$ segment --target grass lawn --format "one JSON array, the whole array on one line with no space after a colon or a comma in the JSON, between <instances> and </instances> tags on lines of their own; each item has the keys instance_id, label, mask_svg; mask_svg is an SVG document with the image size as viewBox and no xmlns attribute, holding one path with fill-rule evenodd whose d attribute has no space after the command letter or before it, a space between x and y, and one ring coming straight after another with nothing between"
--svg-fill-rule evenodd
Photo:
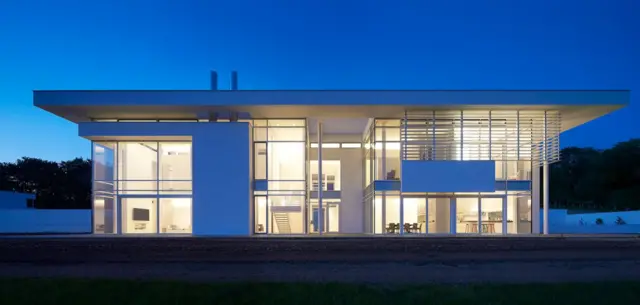
<instances>
[{"instance_id":1,"label":"grass lawn","mask_svg":"<svg viewBox=\"0 0 640 305\"><path fill-rule=\"evenodd\" d=\"M189 305L204 304L276 304L280 305L345 304L353 305L362 304L383 304L387 305L402 304L463 304L467 305L488 304L543 304L548 305L559 304L563 305L578 304L640 304L640 282L616 282L594 283L557 284L503 285L431 285L397 286L334 284L268 283L241 283L203 284L176 282L109 280L33 279L0 279L0 304L18 305L23 304L88 304L92 305L111 304L118 305L135 304L140 305L185 304Z\"/></svg>"}]
</instances>

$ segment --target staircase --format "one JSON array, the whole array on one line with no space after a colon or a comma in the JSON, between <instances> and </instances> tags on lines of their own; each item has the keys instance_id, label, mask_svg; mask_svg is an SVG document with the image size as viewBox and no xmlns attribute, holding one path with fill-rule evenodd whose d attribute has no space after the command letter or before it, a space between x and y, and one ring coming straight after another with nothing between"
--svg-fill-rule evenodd
<instances>
[{"instance_id":1,"label":"staircase","mask_svg":"<svg viewBox=\"0 0 640 305\"><path fill-rule=\"evenodd\" d=\"M291 228L289 218L289 214L287 213L273 213L273 217L277 225L278 231L278 233L283 234L290 234L291 232Z\"/></svg>"}]
</instances>

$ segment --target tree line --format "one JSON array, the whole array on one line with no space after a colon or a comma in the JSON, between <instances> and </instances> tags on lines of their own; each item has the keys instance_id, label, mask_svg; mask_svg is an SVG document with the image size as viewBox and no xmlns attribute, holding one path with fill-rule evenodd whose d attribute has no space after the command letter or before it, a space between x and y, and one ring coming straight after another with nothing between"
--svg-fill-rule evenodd
<instances>
[{"instance_id":1,"label":"tree line","mask_svg":"<svg viewBox=\"0 0 640 305\"><path fill-rule=\"evenodd\" d=\"M91 161L86 159L78 158L69 161L55 162L32 158L24 157L14 162L0 163L0 190L35 194L34 207L44 209L91 209Z\"/></svg>"},{"instance_id":2,"label":"tree line","mask_svg":"<svg viewBox=\"0 0 640 305\"><path fill-rule=\"evenodd\" d=\"M549 195L552 208L561 208L608 211L625 210L640 210L640 139L634 139L625 142L621 142L609 149L599 150L588 148L569 147L561 150L561 161L550 165L550 176ZM24 157L14 162L0 163L0 190L11 191L36 194L35 207L46 209L91 209L91 160L78 158L68 161L54 162L33 158Z\"/></svg>"},{"instance_id":3,"label":"tree line","mask_svg":"<svg viewBox=\"0 0 640 305\"><path fill-rule=\"evenodd\" d=\"M603 150L588 148L569 147L561 150L561 161L550 165L549 199L551 208L561 208L608 211L629 210L640 210L640 139L634 139L618 143L611 148Z\"/></svg>"}]
</instances>

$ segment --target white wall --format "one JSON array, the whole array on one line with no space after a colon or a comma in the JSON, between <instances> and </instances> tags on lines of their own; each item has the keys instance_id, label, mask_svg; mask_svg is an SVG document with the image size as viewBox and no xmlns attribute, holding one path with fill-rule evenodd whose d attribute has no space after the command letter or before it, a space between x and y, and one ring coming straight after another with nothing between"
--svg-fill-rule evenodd
<instances>
[{"instance_id":1,"label":"white wall","mask_svg":"<svg viewBox=\"0 0 640 305\"><path fill-rule=\"evenodd\" d=\"M0 233L6 234L17 233L91 233L91 210L54 210L32 209L9 209L0 211Z\"/></svg>"},{"instance_id":2,"label":"white wall","mask_svg":"<svg viewBox=\"0 0 640 305\"><path fill-rule=\"evenodd\" d=\"M592 213L568 214L566 209L550 209L549 214L549 229L551 234L613 234L640 233L640 211L628 211L614 212ZM624 225L616 225L615 222L618 217L622 218L627 223ZM596 225L595 222L599 218L603 220L603 225ZM543 219L542 210L540 213L540 219ZM579 225L582 218L584 225Z\"/></svg>"},{"instance_id":3,"label":"white wall","mask_svg":"<svg viewBox=\"0 0 640 305\"><path fill-rule=\"evenodd\" d=\"M323 160L340 160L340 184L341 200L339 210L339 233L364 233L364 208L362 195L363 191L363 175L362 150L357 148L323 148ZM356 140L359 135L324 135L323 138L324 143L333 143L330 141L350 141L358 144L361 140ZM317 160L317 148L310 148L310 160ZM310 139L316 139L316 135L311 135Z\"/></svg>"},{"instance_id":4,"label":"white wall","mask_svg":"<svg viewBox=\"0 0 640 305\"><path fill-rule=\"evenodd\" d=\"M238 123L198 123L208 127L194 130L193 135L193 211L193 235L211 235L248 236L252 231L250 219L250 132L248 123L236 122Z\"/></svg>"}]
</instances>

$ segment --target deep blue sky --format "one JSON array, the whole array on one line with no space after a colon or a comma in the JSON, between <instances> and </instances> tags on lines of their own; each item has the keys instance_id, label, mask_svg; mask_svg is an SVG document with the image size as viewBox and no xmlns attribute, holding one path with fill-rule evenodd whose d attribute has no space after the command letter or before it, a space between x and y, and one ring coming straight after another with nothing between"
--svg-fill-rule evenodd
<instances>
[{"instance_id":1,"label":"deep blue sky","mask_svg":"<svg viewBox=\"0 0 640 305\"><path fill-rule=\"evenodd\" d=\"M38 157L58 161L78 156L89 157L89 142L79 138L74 124L32 106L32 89L208 89L208 70L218 69L223 88L228 86L228 72L239 70L240 89L632 89L632 101L629 107L563 134L560 144L606 148L619 141L640 136L640 101L635 93L640 91L640 0L561 0L427 1L269 0L201 1L197 0L167 1L85 1L0 0L0 161L13 161L22 156Z\"/></svg>"}]
</instances>

